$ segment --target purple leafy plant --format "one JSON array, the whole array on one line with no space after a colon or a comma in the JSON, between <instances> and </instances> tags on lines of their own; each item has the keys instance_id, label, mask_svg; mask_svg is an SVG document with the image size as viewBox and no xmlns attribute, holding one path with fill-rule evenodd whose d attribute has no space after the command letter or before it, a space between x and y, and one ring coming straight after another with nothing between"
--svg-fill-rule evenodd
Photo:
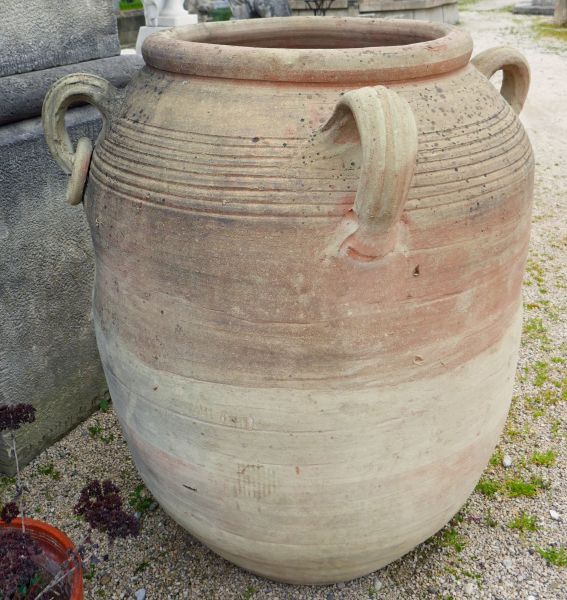
<instances>
[{"instance_id":1,"label":"purple leafy plant","mask_svg":"<svg viewBox=\"0 0 567 600\"><path fill-rule=\"evenodd\" d=\"M82 489L79 500L74 509L75 513L83 516L92 528L105 532L111 540L121 537L134 536L139 535L139 521L135 516L124 511L120 494L119 488L109 480L102 481L93 480Z\"/></svg>"},{"instance_id":2,"label":"purple leafy plant","mask_svg":"<svg viewBox=\"0 0 567 600\"><path fill-rule=\"evenodd\" d=\"M32 538L18 529L10 529L2 533L2 542L0 546L0 598L7 598L17 597L18 593L22 586L26 586L35 576L37 572L37 557L41 554L41 550Z\"/></svg>"},{"instance_id":3,"label":"purple leafy plant","mask_svg":"<svg viewBox=\"0 0 567 600\"><path fill-rule=\"evenodd\" d=\"M60 597L69 575L79 566L74 553L60 566L58 572L50 574L38 567L43 552L31 536L26 534L24 517L23 492L16 443L15 431L24 424L33 423L35 419L35 408L30 404L0 405L0 431L9 431L11 435L12 451L16 468L16 490L15 501L5 504L0 511L0 520L9 525L20 514L21 530L13 528L5 528L1 531L0 556L0 598L21 598L22 589L33 590L40 589L40 594L33 593L33 597L45 600ZM140 523L136 516L126 512L123 508L119 489L111 480L100 481L94 480L83 488L78 502L74 509L76 514L83 516L92 528L105 532L111 541L120 537L135 536L139 534ZM96 547L87 535L78 545L79 553L83 558L88 546ZM94 553L90 563L96 560Z\"/></svg>"},{"instance_id":4,"label":"purple leafy plant","mask_svg":"<svg viewBox=\"0 0 567 600\"><path fill-rule=\"evenodd\" d=\"M0 405L0 431L5 430L15 430L25 423L31 423L35 421L35 413L36 409L30 404L22 404L8 405Z\"/></svg>"},{"instance_id":5,"label":"purple leafy plant","mask_svg":"<svg viewBox=\"0 0 567 600\"><path fill-rule=\"evenodd\" d=\"M20 511L18 506L14 501L9 503L5 504L0 513L0 519L8 524L19 515Z\"/></svg>"}]
</instances>

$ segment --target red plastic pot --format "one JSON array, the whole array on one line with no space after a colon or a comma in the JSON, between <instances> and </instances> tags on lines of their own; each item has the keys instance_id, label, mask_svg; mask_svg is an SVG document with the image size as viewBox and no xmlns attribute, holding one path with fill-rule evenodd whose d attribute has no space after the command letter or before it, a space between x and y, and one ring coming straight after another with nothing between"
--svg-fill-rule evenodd
<instances>
[{"instance_id":1,"label":"red plastic pot","mask_svg":"<svg viewBox=\"0 0 567 600\"><path fill-rule=\"evenodd\" d=\"M70 556L75 556L77 566L73 572L71 578L71 592L68 600L83 600L83 578L81 562L78 552L74 544L64 533L52 526L42 521L26 518L24 520L26 531L34 540L48 557L56 563L61 564ZM0 530L6 528L17 529L21 529L21 519L15 519L9 524L0 520Z\"/></svg>"}]
</instances>

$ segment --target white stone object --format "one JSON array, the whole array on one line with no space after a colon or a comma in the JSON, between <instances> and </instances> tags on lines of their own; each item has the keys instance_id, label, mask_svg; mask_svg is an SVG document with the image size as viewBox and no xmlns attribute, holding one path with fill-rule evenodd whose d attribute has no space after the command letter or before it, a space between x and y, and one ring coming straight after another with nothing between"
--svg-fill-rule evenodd
<instances>
[{"instance_id":1,"label":"white stone object","mask_svg":"<svg viewBox=\"0 0 567 600\"><path fill-rule=\"evenodd\" d=\"M556 521L560 519L560 516L558 512L552 509L549 512L551 518Z\"/></svg>"},{"instance_id":2,"label":"white stone object","mask_svg":"<svg viewBox=\"0 0 567 600\"><path fill-rule=\"evenodd\" d=\"M512 466L512 459L509 455L505 455L502 460L502 464L504 468L508 468Z\"/></svg>"},{"instance_id":3,"label":"white stone object","mask_svg":"<svg viewBox=\"0 0 567 600\"><path fill-rule=\"evenodd\" d=\"M158 22L159 14L162 8L164 0L143 0L145 22L146 26L151 27L158 27Z\"/></svg>"},{"instance_id":4,"label":"white stone object","mask_svg":"<svg viewBox=\"0 0 567 600\"><path fill-rule=\"evenodd\" d=\"M144 14L147 27L168 27L181 26L195 23L196 15L190 15L183 7L183 0L143 0L144 8Z\"/></svg>"},{"instance_id":5,"label":"white stone object","mask_svg":"<svg viewBox=\"0 0 567 600\"><path fill-rule=\"evenodd\" d=\"M143 0L146 25L139 29L136 45L136 53L140 56L143 42L150 35L164 30L171 27L198 24L198 16L195 14L189 14L183 7L183 0Z\"/></svg>"},{"instance_id":6,"label":"white stone object","mask_svg":"<svg viewBox=\"0 0 567 600\"><path fill-rule=\"evenodd\" d=\"M465 585L464 590L465 594L470 596L471 595L474 593L475 588L474 584L469 582Z\"/></svg>"},{"instance_id":7,"label":"white stone object","mask_svg":"<svg viewBox=\"0 0 567 600\"><path fill-rule=\"evenodd\" d=\"M163 27L170 27L187 25L195 23L197 16L195 15L190 15L183 7L183 0L164 0L162 9L159 14L158 22L158 26Z\"/></svg>"}]
</instances>

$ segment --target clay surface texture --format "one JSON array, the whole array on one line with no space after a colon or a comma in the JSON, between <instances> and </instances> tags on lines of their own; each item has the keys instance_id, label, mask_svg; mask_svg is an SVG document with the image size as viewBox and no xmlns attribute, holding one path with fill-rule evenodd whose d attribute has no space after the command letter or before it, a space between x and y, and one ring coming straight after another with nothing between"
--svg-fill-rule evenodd
<instances>
[{"instance_id":1,"label":"clay surface texture","mask_svg":"<svg viewBox=\"0 0 567 600\"><path fill-rule=\"evenodd\" d=\"M84 199L96 254L94 313L99 348L114 404L138 469L151 492L170 515L216 552L243 567L270 578L297 583L325 583L351 579L390 563L439 530L466 501L487 462L503 426L510 401L520 335L520 291L529 235L533 170L532 149L517 116L527 93L530 72L512 48L479 57L478 67L470 62L472 42L466 33L449 26L422 22L290 17L186 27L149 37L142 48L147 66L134 78L121 102L95 102L115 108L107 116L107 132L94 148ZM490 70L505 72L502 95L489 83Z\"/></svg>"}]
</instances>

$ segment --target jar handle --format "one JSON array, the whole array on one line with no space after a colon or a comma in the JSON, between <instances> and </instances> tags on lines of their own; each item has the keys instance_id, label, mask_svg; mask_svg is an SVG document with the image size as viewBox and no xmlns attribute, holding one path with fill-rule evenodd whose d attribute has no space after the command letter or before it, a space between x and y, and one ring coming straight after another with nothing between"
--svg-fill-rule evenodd
<instances>
[{"instance_id":1,"label":"jar handle","mask_svg":"<svg viewBox=\"0 0 567 600\"><path fill-rule=\"evenodd\" d=\"M527 97L530 83L530 70L526 59L520 52L513 48L504 46L486 50L475 56L471 62L488 80L499 70L503 70L503 79L500 92L515 112L520 113Z\"/></svg>"},{"instance_id":2,"label":"jar handle","mask_svg":"<svg viewBox=\"0 0 567 600\"><path fill-rule=\"evenodd\" d=\"M382 86L362 88L347 92L338 102L331 117L318 132L320 143L314 144L326 151L319 154L335 155L337 147L354 141L360 145L361 161L359 182L352 210L344 216L336 232L336 236L327 249L327 254L346 255L361 261L371 261L382 257L392 251L396 243L398 226L415 169L417 150L417 129L413 114L407 102L394 91Z\"/></svg>"},{"instance_id":3,"label":"jar handle","mask_svg":"<svg viewBox=\"0 0 567 600\"><path fill-rule=\"evenodd\" d=\"M68 107L72 104L78 102L86 102L95 106L102 113L103 121L103 128L97 140L102 138L108 129L111 117L119 95L119 90L103 78L91 74L78 73L65 76L52 85L44 99L42 111L42 121L47 144L54 158L65 172L70 175L67 189L66 200L70 205L77 205L82 201L93 148L91 140L85 137L79 139L75 153L68 133L65 128L65 114Z\"/></svg>"}]
</instances>

